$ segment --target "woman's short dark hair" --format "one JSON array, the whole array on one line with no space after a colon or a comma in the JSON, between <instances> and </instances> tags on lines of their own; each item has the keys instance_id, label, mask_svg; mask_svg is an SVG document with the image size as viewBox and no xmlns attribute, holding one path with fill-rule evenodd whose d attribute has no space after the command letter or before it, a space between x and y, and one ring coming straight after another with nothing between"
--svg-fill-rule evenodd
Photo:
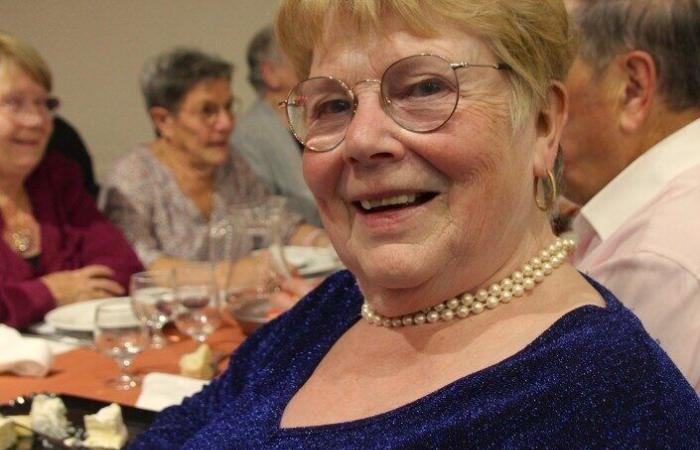
<instances>
[{"instance_id":1,"label":"woman's short dark hair","mask_svg":"<svg viewBox=\"0 0 700 450\"><path fill-rule=\"evenodd\" d=\"M172 112L177 111L186 94L197 84L202 81L222 78L231 79L233 68L232 64L220 58L195 49L185 48L176 48L159 55L146 63L140 77L140 83L147 109L158 105Z\"/></svg>"}]
</instances>

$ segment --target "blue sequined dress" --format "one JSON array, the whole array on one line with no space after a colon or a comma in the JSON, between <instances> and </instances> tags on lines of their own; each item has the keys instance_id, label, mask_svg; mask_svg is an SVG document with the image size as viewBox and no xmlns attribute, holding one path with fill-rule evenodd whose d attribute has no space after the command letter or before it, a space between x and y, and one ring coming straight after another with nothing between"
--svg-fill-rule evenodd
<instances>
[{"instance_id":1,"label":"blue sequined dress","mask_svg":"<svg viewBox=\"0 0 700 450\"><path fill-rule=\"evenodd\" d=\"M284 316L258 331L236 351L226 372L198 394L160 413L152 426L130 447L134 449L206 449L459 448L700 448L700 400L670 360L643 329L639 321L610 293L592 281L607 303L607 308L584 306L567 313L527 347L498 364L462 378L422 398L391 411L363 419L332 425L282 429L279 425L285 406L308 378L335 341L358 320L362 298L351 274L343 271L331 277Z\"/></svg>"}]
</instances>

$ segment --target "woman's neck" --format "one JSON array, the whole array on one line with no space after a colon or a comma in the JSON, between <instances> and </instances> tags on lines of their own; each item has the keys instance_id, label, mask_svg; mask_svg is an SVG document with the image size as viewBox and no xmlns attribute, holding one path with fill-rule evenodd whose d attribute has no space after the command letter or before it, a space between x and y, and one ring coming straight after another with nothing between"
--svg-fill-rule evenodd
<instances>
[{"instance_id":1,"label":"woman's neck","mask_svg":"<svg viewBox=\"0 0 700 450\"><path fill-rule=\"evenodd\" d=\"M7 204L16 205L21 205L26 200L27 196L24 186L24 180L19 178L4 177L0 177L0 206L3 207Z\"/></svg>"},{"instance_id":2,"label":"woman's neck","mask_svg":"<svg viewBox=\"0 0 700 450\"><path fill-rule=\"evenodd\" d=\"M217 167L207 165L195 164L189 156L184 152L174 147L163 138L159 138L149 146L151 150L159 161L169 168L173 173L180 186L185 188L212 187Z\"/></svg>"}]
</instances>

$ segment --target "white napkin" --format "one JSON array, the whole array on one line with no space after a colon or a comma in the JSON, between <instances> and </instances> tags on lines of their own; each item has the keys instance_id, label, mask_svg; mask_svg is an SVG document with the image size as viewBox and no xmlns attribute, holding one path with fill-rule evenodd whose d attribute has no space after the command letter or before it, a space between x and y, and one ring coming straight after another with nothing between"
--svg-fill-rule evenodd
<instances>
[{"instance_id":1,"label":"white napkin","mask_svg":"<svg viewBox=\"0 0 700 450\"><path fill-rule=\"evenodd\" d=\"M47 342L39 338L22 337L18 331L10 327L0 324L0 373L5 372L11 372L21 376L42 377L46 375L51 368L53 360L53 354Z\"/></svg>"},{"instance_id":2,"label":"white napkin","mask_svg":"<svg viewBox=\"0 0 700 450\"><path fill-rule=\"evenodd\" d=\"M185 397L192 395L200 391L208 382L207 380L202 380L171 374L154 372L146 375L142 381L142 391L135 405L136 407L155 411L159 411L169 406L180 404Z\"/></svg>"}]
</instances>

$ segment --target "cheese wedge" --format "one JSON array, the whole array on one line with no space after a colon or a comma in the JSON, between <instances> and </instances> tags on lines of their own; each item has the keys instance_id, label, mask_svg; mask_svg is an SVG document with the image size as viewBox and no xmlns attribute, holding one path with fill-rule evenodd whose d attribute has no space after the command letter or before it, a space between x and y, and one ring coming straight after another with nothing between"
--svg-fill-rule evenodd
<instances>
[{"instance_id":1,"label":"cheese wedge","mask_svg":"<svg viewBox=\"0 0 700 450\"><path fill-rule=\"evenodd\" d=\"M14 428L14 424L11 419L4 417L0 417L0 450L5 450L9 449L13 447L17 440L17 436Z\"/></svg>"},{"instance_id":2,"label":"cheese wedge","mask_svg":"<svg viewBox=\"0 0 700 450\"><path fill-rule=\"evenodd\" d=\"M33 397L30 413L31 424L31 428L36 431L57 439L63 439L69 436L69 432L70 424L66 416L66 408L62 400L57 397L50 397L44 394L40 394Z\"/></svg>"},{"instance_id":3,"label":"cheese wedge","mask_svg":"<svg viewBox=\"0 0 700 450\"><path fill-rule=\"evenodd\" d=\"M113 403L99 410L96 414L84 416L84 423L87 437L82 445L89 448L116 449L115 450L121 449L125 444L128 438L128 432L123 420L120 405Z\"/></svg>"},{"instance_id":4,"label":"cheese wedge","mask_svg":"<svg viewBox=\"0 0 700 450\"><path fill-rule=\"evenodd\" d=\"M210 348L207 344L201 344L194 352L183 355L179 361L180 371L180 375L208 380L212 378L214 374L214 366L212 360L212 352Z\"/></svg>"},{"instance_id":5,"label":"cheese wedge","mask_svg":"<svg viewBox=\"0 0 700 450\"><path fill-rule=\"evenodd\" d=\"M28 415L11 415L7 417L13 421L15 425L14 427L16 433L19 438L24 437L29 437L33 435L31 428L31 417Z\"/></svg>"}]
</instances>

